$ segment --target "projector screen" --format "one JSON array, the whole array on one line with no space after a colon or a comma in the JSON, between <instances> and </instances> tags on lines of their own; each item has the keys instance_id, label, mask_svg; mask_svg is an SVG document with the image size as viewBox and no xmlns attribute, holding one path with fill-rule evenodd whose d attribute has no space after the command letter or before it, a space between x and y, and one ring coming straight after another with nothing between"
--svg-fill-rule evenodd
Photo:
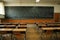
<instances>
[{"instance_id":1,"label":"projector screen","mask_svg":"<svg viewBox=\"0 0 60 40\"><path fill-rule=\"evenodd\" d=\"M5 15L6 13L5 18L8 19L42 19L49 18L47 19L52 18L53 18L54 14L54 7L50 7L38 6L6 6L5 9Z\"/></svg>"}]
</instances>

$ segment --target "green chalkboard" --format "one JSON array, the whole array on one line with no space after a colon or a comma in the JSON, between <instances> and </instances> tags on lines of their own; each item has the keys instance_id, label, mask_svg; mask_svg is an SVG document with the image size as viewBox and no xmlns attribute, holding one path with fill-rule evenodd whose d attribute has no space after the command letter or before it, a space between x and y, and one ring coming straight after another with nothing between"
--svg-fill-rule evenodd
<instances>
[{"instance_id":1,"label":"green chalkboard","mask_svg":"<svg viewBox=\"0 0 60 40\"><path fill-rule=\"evenodd\" d=\"M47 18L53 18L54 14L54 7L50 7L38 6L5 6L5 18L8 19L34 19Z\"/></svg>"}]
</instances>

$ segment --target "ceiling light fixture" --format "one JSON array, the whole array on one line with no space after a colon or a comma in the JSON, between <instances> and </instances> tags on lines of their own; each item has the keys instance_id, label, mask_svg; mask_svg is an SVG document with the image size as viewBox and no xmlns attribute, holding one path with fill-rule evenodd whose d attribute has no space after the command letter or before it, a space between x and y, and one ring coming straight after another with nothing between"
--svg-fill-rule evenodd
<instances>
[{"instance_id":1,"label":"ceiling light fixture","mask_svg":"<svg viewBox=\"0 0 60 40\"><path fill-rule=\"evenodd\" d=\"M39 2L41 0L36 0L36 2Z\"/></svg>"}]
</instances>

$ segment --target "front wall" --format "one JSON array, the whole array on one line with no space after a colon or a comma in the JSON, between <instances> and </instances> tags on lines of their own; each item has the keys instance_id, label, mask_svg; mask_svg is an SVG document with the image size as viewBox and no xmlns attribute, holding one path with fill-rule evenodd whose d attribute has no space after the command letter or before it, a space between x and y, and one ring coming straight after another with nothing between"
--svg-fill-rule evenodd
<instances>
[{"instance_id":1,"label":"front wall","mask_svg":"<svg viewBox=\"0 0 60 40\"><path fill-rule=\"evenodd\" d=\"M45 23L49 23L56 22L60 22L59 20L60 16L60 13L55 13L54 15L54 19L31 19L21 20L17 20L9 19L5 19L1 20L1 22L6 23L24 23L22 24L29 23L43 23L41 22Z\"/></svg>"}]
</instances>

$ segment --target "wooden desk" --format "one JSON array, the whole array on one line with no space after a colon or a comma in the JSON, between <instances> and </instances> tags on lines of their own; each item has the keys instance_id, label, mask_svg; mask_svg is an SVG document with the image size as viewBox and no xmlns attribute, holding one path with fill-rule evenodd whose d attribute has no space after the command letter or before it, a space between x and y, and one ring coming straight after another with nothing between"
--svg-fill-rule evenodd
<instances>
[{"instance_id":1,"label":"wooden desk","mask_svg":"<svg viewBox=\"0 0 60 40\"><path fill-rule=\"evenodd\" d=\"M43 30L60 30L60 27L46 27L44 28L40 28Z\"/></svg>"},{"instance_id":2,"label":"wooden desk","mask_svg":"<svg viewBox=\"0 0 60 40\"><path fill-rule=\"evenodd\" d=\"M8 28L10 29L4 28L0 28L0 31L17 31L21 32L22 31L26 31L26 29L14 29Z\"/></svg>"},{"instance_id":3,"label":"wooden desk","mask_svg":"<svg viewBox=\"0 0 60 40\"><path fill-rule=\"evenodd\" d=\"M26 31L26 29L14 29L11 31Z\"/></svg>"}]
</instances>

